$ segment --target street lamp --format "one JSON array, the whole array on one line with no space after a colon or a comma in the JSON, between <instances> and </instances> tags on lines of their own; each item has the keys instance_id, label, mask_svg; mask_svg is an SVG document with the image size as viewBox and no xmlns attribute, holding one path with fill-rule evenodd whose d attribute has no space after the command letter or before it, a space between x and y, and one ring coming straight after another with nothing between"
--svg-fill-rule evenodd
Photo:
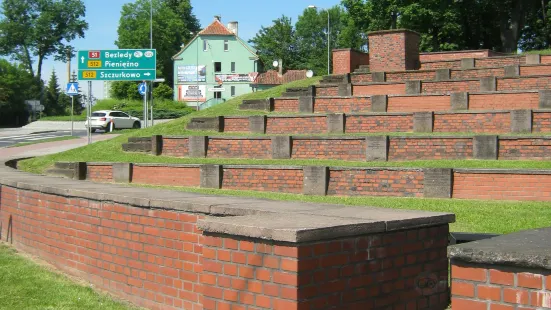
<instances>
[{"instance_id":1,"label":"street lamp","mask_svg":"<svg viewBox=\"0 0 551 310\"><path fill-rule=\"evenodd\" d=\"M330 13L328 9L327 10L327 46L327 74L330 75ZM317 10L318 8L317 6L313 5L309 5L308 8L315 9Z\"/></svg>"}]
</instances>

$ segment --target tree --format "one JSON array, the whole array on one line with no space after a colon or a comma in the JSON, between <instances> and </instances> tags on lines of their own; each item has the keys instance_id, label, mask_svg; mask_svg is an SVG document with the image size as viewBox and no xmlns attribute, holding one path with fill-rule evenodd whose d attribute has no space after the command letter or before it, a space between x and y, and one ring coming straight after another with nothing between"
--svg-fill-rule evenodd
<instances>
[{"instance_id":1,"label":"tree","mask_svg":"<svg viewBox=\"0 0 551 310\"><path fill-rule=\"evenodd\" d=\"M143 97L139 94L138 89L139 82L125 81L116 81L111 84L110 91L110 96L116 99L123 100L139 100Z\"/></svg>"},{"instance_id":2,"label":"tree","mask_svg":"<svg viewBox=\"0 0 551 310\"><path fill-rule=\"evenodd\" d=\"M164 83L161 83L153 89L153 94L154 98L161 99L172 100L173 98L173 88Z\"/></svg>"},{"instance_id":3,"label":"tree","mask_svg":"<svg viewBox=\"0 0 551 310\"><path fill-rule=\"evenodd\" d=\"M62 94L58 83L58 79L54 69L53 70L48 83L46 90L46 97L44 103L44 113L49 116L64 115L66 106L65 107L66 102L60 102L61 94Z\"/></svg>"},{"instance_id":4,"label":"tree","mask_svg":"<svg viewBox=\"0 0 551 310\"><path fill-rule=\"evenodd\" d=\"M257 50L260 59L266 68L273 68L272 63L275 60L282 60L283 70L291 69L295 69L297 65L297 59L295 42L296 40L295 31L290 18L283 15L279 19L273 20L273 24L271 26L267 27L262 26L259 32L249 41Z\"/></svg>"},{"instance_id":5,"label":"tree","mask_svg":"<svg viewBox=\"0 0 551 310\"><path fill-rule=\"evenodd\" d=\"M193 33L197 33L200 28L199 22L192 12L192 7L189 0L137 0L136 2L123 5L118 30L118 38L115 44L120 48L150 48L150 1L152 1L153 9L153 47L157 52L157 72L166 80L169 85L173 85L173 65L172 56L176 54L180 49L182 44L187 42L193 37Z\"/></svg>"},{"instance_id":6,"label":"tree","mask_svg":"<svg viewBox=\"0 0 551 310\"><path fill-rule=\"evenodd\" d=\"M24 66L10 63L4 59L0 59L0 127L5 126L21 126L25 124L29 114L25 104L25 100L30 99L36 99L40 91L35 85L33 76L26 70Z\"/></svg>"},{"instance_id":7,"label":"tree","mask_svg":"<svg viewBox=\"0 0 551 310\"><path fill-rule=\"evenodd\" d=\"M33 63L33 57L37 58L36 78L40 79L44 59L53 55L56 60L66 60L68 49L72 51L69 43L78 37L83 38L88 25L83 19L85 15L85 4L80 0L2 0L0 12L0 54L9 55L16 59L26 66L29 72L34 76Z\"/></svg>"}]
</instances>

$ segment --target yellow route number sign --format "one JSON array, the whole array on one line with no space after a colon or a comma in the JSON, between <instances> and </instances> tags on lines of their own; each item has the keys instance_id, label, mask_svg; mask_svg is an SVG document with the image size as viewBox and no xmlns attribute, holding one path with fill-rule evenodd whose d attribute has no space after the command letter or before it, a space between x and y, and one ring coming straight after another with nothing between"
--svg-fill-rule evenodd
<instances>
[{"instance_id":1,"label":"yellow route number sign","mask_svg":"<svg viewBox=\"0 0 551 310\"><path fill-rule=\"evenodd\" d=\"M90 79L96 78L97 72L95 71L83 71L82 74L83 74L83 78Z\"/></svg>"},{"instance_id":2,"label":"yellow route number sign","mask_svg":"<svg viewBox=\"0 0 551 310\"><path fill-rule=\"evenodd\" d=\"M102 61L98 60L89 60L88 63L88 67L91 68L100 68L102 65Z\"/></svg>"}]
</instances>

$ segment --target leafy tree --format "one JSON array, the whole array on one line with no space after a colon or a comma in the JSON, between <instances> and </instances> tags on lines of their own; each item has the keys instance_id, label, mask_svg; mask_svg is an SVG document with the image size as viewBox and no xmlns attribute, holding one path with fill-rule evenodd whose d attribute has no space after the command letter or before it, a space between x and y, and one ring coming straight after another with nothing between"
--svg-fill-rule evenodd
<instances>
[{"instance_id":1,"label":"leafy tree","mask_svg":"<svg viewBox=\"0 0 551 310\"><path fill-rule=\"evenodd\" d=\"M35 86L33 76L21 65L12 64L4 59L0 59L0 127L13 125L20 126L25 124L29 114L25 104L25 100L32 99L36 99L40 89Z\"/></svg>"},{"instance_id":2,"label":"leafy tree","mask_svg":"<svg viewBox=\"0 0 551 310\"><path fill-rule=\"evenodd\" d=\"M56 60L66 60L68 50L72 53L69 43L74 39L84 37L84 31L88 29L88 24L83 19L85 15L85 6L82 0L3 0L0 9L0 54L12 56L26 66L29 72L34 76L33 63L33 57L37 58L36 78L40 79L44 59L53 55Z\"/></svg>"},{"instance_id":3,"label":"leafy tree","mask_svg":"<svg viewBox=\"0 0 551 310\"><path fill-rule=\"evenodd\" d=\"M296 41L295 32L291 19L283 14L280 18L273 20L273 24L271 26L267 27L262 26L259 32L249 42L256 48L261 61L267 69L273 69L272 64L274 60L282 60L284 70L297 68L297 58L295 42Z\"/></svg>"},{"instance_id":4,"label":"leafy tree","mask_svg":"<svg viewBox=\"0 0 551 310\"><path fill-rule=\"evenodd\" d=\"M152 1L153 9L153 47L157 52L157 72L166 80L169 85L173 85L173 65L172 56L176 54L180 49L182 44L189 41L194 36L190 33L195 33L199 31L200 27L198 20L192 12L192 7L189 0L137 0L136 2L123 5L118 30L118 38L115 44L120 48L150 48L150 1Z\"/></svg>"},{"instance_id":5,"label":"leafy tree","mask_svg":"<svg viewBox=\"0 0 551 310\"><path fill-rule=\"evenodd\" d=\"M173 98L173 88L164 83L162 83L153 88L153 97L157 99L163 99L172 100Z\"/></svg>"},{"instance_id":6,"label":"leafy tree","mask_svg":"<svg viewBox=\"0 0 551 310\"><path fill-rule=\"evenodd\" d=\"M138 88L139 82L125 81L116 81L111 84L110 91L110 96L116 99L123 100L138 100L143 98L138 92Z\"/></svg>"}]
</instances>

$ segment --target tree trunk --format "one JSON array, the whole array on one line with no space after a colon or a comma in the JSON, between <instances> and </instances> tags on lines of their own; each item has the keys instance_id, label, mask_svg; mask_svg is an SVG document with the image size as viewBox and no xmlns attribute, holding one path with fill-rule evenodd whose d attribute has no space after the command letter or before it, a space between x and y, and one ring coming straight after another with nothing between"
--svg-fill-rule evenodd
<instances>
[{"instance_id":1,"label":"tree trunk","mask_svg":"<svg viewBox=\"0 0 551 310\"><path fill-rule=\"evenodd\" d=\"M26 65L27 65L31 75L33 78L35 77L32 65L32 60L27 46L25 44L24 48L25 58Z\"/></svg>"},{"instance_id":2,"label":"tree trunk","mask_svg":"<svg viewBox=\"0 0 551 310\"><path fill-rule=\"evenodd\" d=\"M511 14L509 16L507 9L501 11L500 22L500 34L502 45L502 51L512 53L516 52L518 47L518 42L520 35L520 31L524 25L524 19L525 7L523 4L523 0L512 0L512 5L510 9Z\"/></svg>"},{"instance_id":3,"label":"tree trunk","mask_svg":"<svg viewBox=\"0 0 551 310\"><path fill-rule=\"evenodd\" d=\"M394 12L391 12L391 29L396 29L397 27L397 21L398 13Z\"/></svg>"},{"instance_id":4,"label":"tree trunk","mask_svg":"<svg viewBox=\"0 0 551 310\"><path fill-rule=\"evenodd\" d=\"M43 61L43 57L45 57L40 53L39 52L38 59L37 72L37 76L40 80L41 76L41 73Z\"/></svg>"}]
</instances>

